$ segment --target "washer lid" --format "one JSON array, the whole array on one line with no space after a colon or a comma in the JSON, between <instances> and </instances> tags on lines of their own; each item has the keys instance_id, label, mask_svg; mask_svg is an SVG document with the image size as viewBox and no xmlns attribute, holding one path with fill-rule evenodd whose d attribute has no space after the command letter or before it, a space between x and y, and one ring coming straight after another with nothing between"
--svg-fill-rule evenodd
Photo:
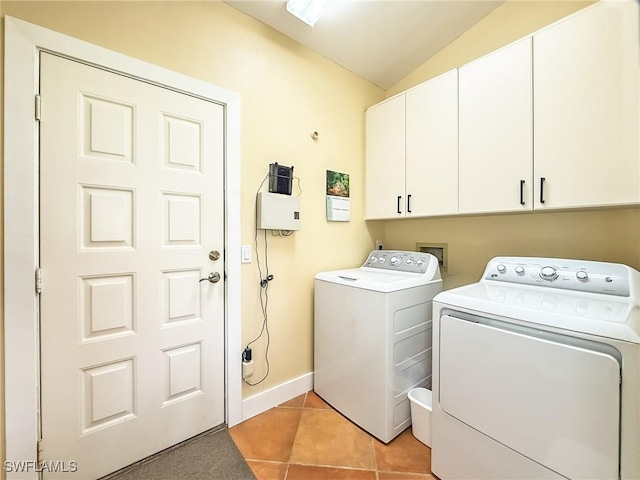
<instances>
[{"instance_id":1,"label":"washer lid","mask_svg":"<svg viewBox=\"0 0 640 480\"><path fill-rule=\"evenodd\" d=\"M361 267L361 268L322 272L315 276L316 280L328 282L363 289L384 292L390 292L430 284L442 284L440 277L435 279L430 276L422 274L403 272L395 272L372 269Z\"/></svg>"},{"instance_id":2,"label":"washer lid","mask_svg":"<svg viewBox=\"0 0 640 480\"><path fill-rule=\"evenodd\" d=\"M461 308L479 315L488 314L566 330L636 343L640 344L640 306L630 298L582 292L570 292L563 290L493 282L481 282L441 292L434 298L434 302L453 308Z\"/></svg>"}]
</instances>

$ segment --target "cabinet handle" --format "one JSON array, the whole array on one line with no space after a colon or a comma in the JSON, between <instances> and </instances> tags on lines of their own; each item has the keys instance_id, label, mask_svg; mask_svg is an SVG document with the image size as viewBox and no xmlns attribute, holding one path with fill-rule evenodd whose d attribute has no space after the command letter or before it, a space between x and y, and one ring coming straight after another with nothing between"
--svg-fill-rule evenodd
<instances>
[{"instance_id":1,"label":"cabinet handle","mask_svg":"<svg viewBox=\"0 0 640 480\"><path fill-rule=\"evenodd\" d=\"M402 196L397 196L397 213L400 214L402 213L400 209L401 197Z\"/></svg>"},{"instance_id":2,"label":"cabinet handle","mask_svg":"<svg viewBox=\"0 0 640 480\"><path fill-rule=\"evenodd\" d=\"M540 180L540 203L543 204L545 203L544 197L544 193L543 188L544 190L545 177L541 177Z\"/></svg>"},{"instance_id":3,"label":"cabinet handle","mask_svg":"<svg viewBox=\"0 0 640 480\"><path fill-rule=\"evenodd\" d=\"M409 194L407 197L407 213L411 213L410 203L412 194Z\"/></svg>"},{"instance_id":4,"label":"cabinet handle","mask_svg":"<svg viewBox=\"0 0 640 480\"><path fill-rule=\"evenodd\" d=\"M524 206L525 205L524 196L524 188L525 180L520 180L520 205Z\"/></svg>"}]
</instances>

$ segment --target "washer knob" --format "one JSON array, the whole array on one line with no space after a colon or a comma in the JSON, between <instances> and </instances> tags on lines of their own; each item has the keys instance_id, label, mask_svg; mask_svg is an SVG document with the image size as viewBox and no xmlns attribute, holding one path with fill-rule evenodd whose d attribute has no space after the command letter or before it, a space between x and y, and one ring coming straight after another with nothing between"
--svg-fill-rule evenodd
<instances>
[{"instance_id":1,"label":"washer knob","mask_svg":"<svg viewBox=\"0 0 640 480\"><path fill-rule=\"evenodd\" d=\"M525 270L522 266L519 266L515 267L515 272L519 275L524 275L525 271Z\"/></svg>"},{"instance_id":2,"label":"washer knob","mask_svg":"<svg viewBox=\"0 0 640 480\"><path fill-rule=\"evenodd\" d=\"M394 257L391 257L390 261L391 265L395 265L394 266L398 264L399 262L397 257L396 256L392 256Z\"/></svg>"},{"instance_id":3,"label":"washer knob","mask_svg":"<svg viewBox=\"0 0 640 480\"><path fill-rule=\"evenodd\" d=\"M540 274L539 274L541 278L545 280L552 281L558 278L558 274L557 270L553 267L549 266L546 266L541 269Z\"/></svg>"},{"instance_id":4,"label":"washer knob","mask_svg":"<svg viewBox=\"0 0 640 480\"><path fill-rule=\"evenodd\" d=\"M505 273L507 269L505 265L501 264L500 263L497 267L497 271L500 273Z\"/></svg>"},{"instance_id":5,"label":"washer knob","mask_svg":"<svg viewBox=\"0 0 640 480\"><path fill-rule=\"evenodd\" d=\"M589 278L588 273L585 271L580 271L576 272L576 278L581 281L587 281Z\"/></svg>"}]
</instances>

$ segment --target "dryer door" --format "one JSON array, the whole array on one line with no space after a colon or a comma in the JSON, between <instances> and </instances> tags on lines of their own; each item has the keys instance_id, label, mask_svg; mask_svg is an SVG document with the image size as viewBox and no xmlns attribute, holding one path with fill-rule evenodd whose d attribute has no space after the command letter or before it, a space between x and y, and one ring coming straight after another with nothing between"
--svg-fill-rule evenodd
<instances>
[{"instance_id":1,"label":"dryer door","mask_svg":"<svg viewBox=\"0 0 640 480\"><path fill-rule=\"evenodd\" d=\"M446 315L441 317L439 358L440 372L439 402L444 411L475 429L538 463L568 478L619 478L620 365L618 352L610 346L486 319L464 319Z\"/></svg>"}]
</instances>

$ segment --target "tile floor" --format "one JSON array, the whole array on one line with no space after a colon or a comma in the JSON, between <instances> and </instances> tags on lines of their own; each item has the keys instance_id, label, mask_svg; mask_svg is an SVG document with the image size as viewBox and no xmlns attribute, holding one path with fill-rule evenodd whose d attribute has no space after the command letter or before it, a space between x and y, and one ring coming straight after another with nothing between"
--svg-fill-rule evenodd
<instances>
[{"instance_id":1,"label":"tile floor","mask_svg":"<svg viewBox=\"0 0 640 480\"><path fill-rule=\"evenodd\" d=\"M388 444L382 443L338 413L311 390L310 391L231 428L229 432L258 480L434 480L430 473L431 450L413 437L410 427Z\"/></svg>"}]
</instances>

